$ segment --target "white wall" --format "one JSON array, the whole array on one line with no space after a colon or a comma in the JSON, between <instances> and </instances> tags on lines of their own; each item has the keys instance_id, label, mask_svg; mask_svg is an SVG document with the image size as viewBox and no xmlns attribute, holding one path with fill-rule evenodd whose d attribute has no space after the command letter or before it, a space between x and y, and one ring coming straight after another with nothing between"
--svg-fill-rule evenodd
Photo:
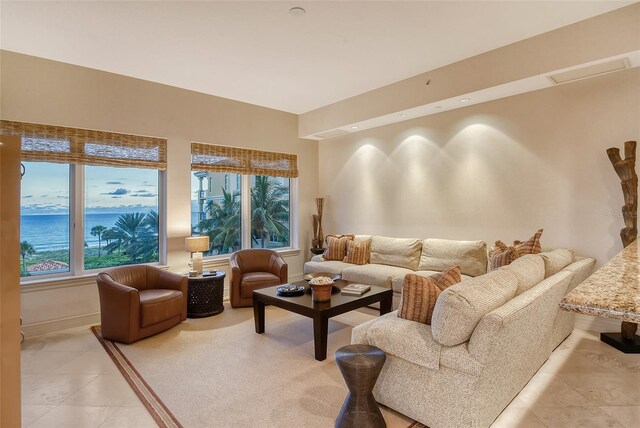
<instances>
[{"instance_id":1,"label":"white wall","mask_svg":"<svg viewBox=\"0 0 640 428\"><path fill-rule=\"evenodd\" d=\"M297 116L292 114L118 75L9 52L1 51L1 98L0 112L3 119L162 137L168 139L167 206L168 263L173 271L186 271L189 254L184 251L184 238L190 234L190 142L195 141L297 154L300 174L298 180L299 197L298 212L300 221L298 231L300 252L294 252L286 256L290 277L300 276L312 236L310 217L315 210L314 199L317 195L317 177L318 163L316 142L297 138ZM60 327L79 320L95 319L99 306L94 278L76 279L71 286L60 287L45 284L22 293L22 317L25 324L36 325L57 320ZM227 269L226 263L218 268Z\"/></svg>"},{"instance_id":2,"label":"white wall","mask_svg":"<svg viewBox=\"0 0 640 428\"><path fill-rule=\"evenodd\" d=\"M544 227L542 242L545 247L563 246L573 248L580 254L596 257L600 265L622 249L618 231L623 227L620 211L623 201L619 181L605 153L606 148L623 144L627 140L640 140L640 70L634 69L616 73L357 133L319 142L320 193L326 196L325 232L375 234L399 237L433 237L459 239L483 239L492 244L497 238L507 242L529 238L537 228Z\"/></svg>"}]
</instances>

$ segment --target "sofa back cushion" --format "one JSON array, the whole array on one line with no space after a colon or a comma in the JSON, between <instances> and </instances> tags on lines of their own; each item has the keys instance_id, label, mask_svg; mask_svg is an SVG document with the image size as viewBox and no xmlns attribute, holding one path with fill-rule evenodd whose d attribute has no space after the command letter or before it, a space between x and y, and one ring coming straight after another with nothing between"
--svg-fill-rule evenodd
<instances>
[{"instance_id":1,"label":"sofa back cushion","mask_svg":"<svg viewBox=\"0 0 640 428\"><path fill-rule=\"evenodd\" d=\"M571 250L562 248L540 253L540 255L544 261L545 271L545 278L549 277L556 274L569 265L574 262L575 258L574 254Z\"/></svg>"},{"instance_id":2,"label":"sofa back cushion","mask_svg":"<svg viewBox=\"0 0 640 428\"><path fill-rule=\"evenodd\" d=\"M426 239L422 241L422 249L419 266L419 270L424 270L443 271L455 266L459 266L463 275L474 276L479 276L487 273L487 245L485 241L464 241L440 239Z\"/></svg>"},{"instance_id":3,"label":"sofa back cushion","mask_svg":"<svg viewBox=\"0 0 640 428\"><path fill-rule=\"evenodd\" d=\"M508 265L501 268L501 269L510 271L515 274L518 279L518 286L516 292L516 296L530 289L545 279L545 264L543 258L539 255L528 254L518 258Z\"/></svg>"},{"instance_id":4,"label":"sofa back cushion","mask_svg":"<svg viewBox=\"0 0 640 428\"><path fill-rule=\"evenodd\" d=\"M512 272L500 269L476 278L469 279L448 288L442 292L437 300L432 317L432 329L433 337L440 343L446 346L454 346L468 341L478 323L486 314L503 305L515 296L518 284L518 277Z\"/></svg>"},{"instance_id":5,"label":"sofa back cushion","mask_svg":"<svg viewBox=\"0 0 640 428\"><path fill-rule=\"evenodd\" d=\"M387 265L401 267L413 270L417 270L419 263L422 246L422 242L418 239L406 238L395 238L379 236L373 236L371 245L370 256L370 263Z\"/></svg>"}]
</instances>

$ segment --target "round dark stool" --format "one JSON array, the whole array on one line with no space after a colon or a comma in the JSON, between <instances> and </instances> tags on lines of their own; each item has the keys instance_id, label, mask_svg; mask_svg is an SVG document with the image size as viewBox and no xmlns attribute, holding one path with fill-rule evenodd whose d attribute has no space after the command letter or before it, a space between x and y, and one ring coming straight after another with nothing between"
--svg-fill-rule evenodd
<instances>
[{"instance_id":1,"label":"round dark stool","mask_svg":"<svg viewBox=\"0 0 640 428\"><path fill-rule=\"evenodd\" d=\"M360 345L350 345L342 347L336 351L335 358L349 391L335 423L335 427L343 428L352 427L364 428L373 427L387 427L372 391L386 359L386 354L380 349L374 346L358 344Z\"/></svg>"}]
</instances>

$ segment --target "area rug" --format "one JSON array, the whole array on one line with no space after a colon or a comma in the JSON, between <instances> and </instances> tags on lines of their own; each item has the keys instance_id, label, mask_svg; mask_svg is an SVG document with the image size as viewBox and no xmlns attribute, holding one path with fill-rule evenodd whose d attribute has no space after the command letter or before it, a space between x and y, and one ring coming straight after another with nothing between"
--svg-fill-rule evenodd
<instances>
[{"instance_id":1,"label":"area rug","mask_svg":"<svg viewBox=\"0 0 640 428\"><path fill-rule=\"evenodd\" d=\"M348 391L334 359L334 353L339 347L349 344L352 327L374 317L375 311L353 311L330 320L327 359L321 362L314 360L312 320L274 307L266 307L266 332L260 335L255 333L252 310L248 308L236 309L225 307L225 311L217 316L201 319L190 319L166 332L129 345L117 344L101 337L99 326L91 327L97 338L160 427L164 428L185 427L332 427ZM410 428L423 428L423 425L382 406L382 410L388 427Z\"/></svg>"}]
</instances>

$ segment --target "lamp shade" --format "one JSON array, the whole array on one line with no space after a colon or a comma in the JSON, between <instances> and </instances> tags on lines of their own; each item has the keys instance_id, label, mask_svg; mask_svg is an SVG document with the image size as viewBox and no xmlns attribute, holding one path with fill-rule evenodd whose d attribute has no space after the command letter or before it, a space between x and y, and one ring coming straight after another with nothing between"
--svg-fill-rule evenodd
<instances>
[{"instance_id":1,"label":"lamp shade","mask_svg":"<svg viewBox=\"0 0 640 428\"><path fill-rule=\"evenodd\" d=\"M209 236L205 235L206 236L201 236L187 237L185 240L185 251L193 253L196 252L203 252L209 250Z\"/></svg>"}]
</instances>

